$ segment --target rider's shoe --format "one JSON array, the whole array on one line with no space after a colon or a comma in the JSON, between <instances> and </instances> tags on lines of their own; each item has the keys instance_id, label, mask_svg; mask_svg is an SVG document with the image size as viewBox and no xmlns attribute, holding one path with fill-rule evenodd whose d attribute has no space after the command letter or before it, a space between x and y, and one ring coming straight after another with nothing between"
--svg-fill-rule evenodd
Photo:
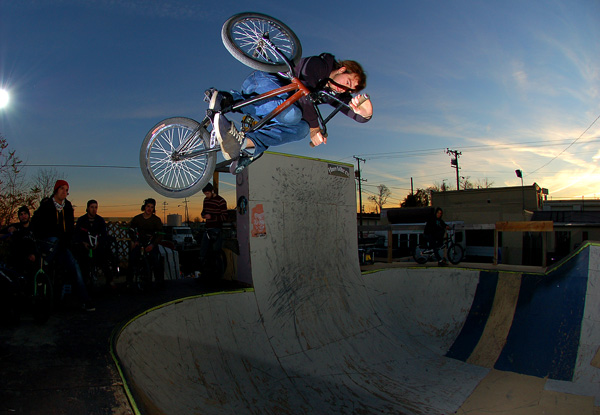
<instances>
[{"instance_id":1,"label":"rider's shoe","mask_svg":"<svg viewBox=\"0 0 600 415\"><path fill-rule=\"evenodd\" d=\"M438 261L438 266L446 266L448 265L445 259L440 260L442 261Z\"/></svg>"},{"instance_id":2,"label":"rider's shoe","mask_svg":"<svg viewBox=\"0 0 600 415\"><path fill-rule=\"evenodd\" d=\"M205 99L209 104L209 111L217 112L232 105L233 103L233 96L228 92L224 91L220 91L213 88L209 88L205 93Z\"/></svg>"},{"instance_id":3,"label":"rider's shoe","mask_svg":"<svg viewBox=\"0 0 600 415\"><path fill-rule=\"evenodd\" d=\"M234 160L229 169L232 174L236 175L241 173L246 167L252 163L254 159L252 156L246 155L242 155L236 160Z\"/></svg>"},{"instance_id":4,"label":"rider's shoe","mask_svg":"<svg viewBox=\"0 0 600 415\"><path fill-rule=\"evenodd\" d=\"M224 158L228 160L234 160L239 158L241 150L245 149L247 140L244 133L238 131L234 124L227 119L222 113L216 113L214 120L214 126L216 133Z\"/></svg>"}]
</instances>

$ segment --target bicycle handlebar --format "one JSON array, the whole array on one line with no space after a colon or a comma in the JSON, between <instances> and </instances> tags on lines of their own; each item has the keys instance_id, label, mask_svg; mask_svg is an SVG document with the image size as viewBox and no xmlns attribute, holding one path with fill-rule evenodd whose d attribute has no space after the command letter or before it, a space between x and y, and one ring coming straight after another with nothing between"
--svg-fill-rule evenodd
<instances>
[{"instance_id":1,"label":"bicycle handlebar","mask_svg":"<svg viewBox=\"0 0 600 415\"><path fill-rule=\"evenodd\" d=\"M321 129L322 133L326 138L326 130L325 125L342 107L346 107L351 109L350 105L342 101L333 95L327 92L323 91L319 91L319 97L322 95L332 99L339 103L338 107L334 111L326 120L322 120L321 115L317 107L317 103L313 100L313 104L319 116L320 122L324 125ZM371 98L368 94L361 94L359 97L358 108L365 102ZM310 140L309 144L312 149L317 146Z\"/></svg>"}]
</instances>

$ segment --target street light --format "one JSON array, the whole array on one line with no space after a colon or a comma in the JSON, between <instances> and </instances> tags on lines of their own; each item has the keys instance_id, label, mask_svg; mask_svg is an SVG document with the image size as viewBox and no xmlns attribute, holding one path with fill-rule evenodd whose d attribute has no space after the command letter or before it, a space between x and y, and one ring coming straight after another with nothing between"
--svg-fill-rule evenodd
<instances>
[{"instance_id":1,"label":"street light","mask_svg":"<svg viewBox=\"0 0 600 415\"><path fill-rule=\"evenodd\" d=\"M524 196L523 177L522 170L518 169L516 171L515 169L516 176L521 179L522 189L522 206L523 212L525 209Z\"/></svg>"}]
</instances>

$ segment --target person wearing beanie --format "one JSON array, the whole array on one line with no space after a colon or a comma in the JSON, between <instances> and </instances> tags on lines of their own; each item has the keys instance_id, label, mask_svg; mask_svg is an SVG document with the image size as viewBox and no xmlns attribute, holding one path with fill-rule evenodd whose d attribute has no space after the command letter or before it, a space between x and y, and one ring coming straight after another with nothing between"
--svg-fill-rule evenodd
<instances>
[{"instance_id":1,"label":"person wearing beanie","mask_svg":"<svg viewBox=\"0 0 600 415\"><path fill-rule=\"evenodd\" d=\"M11 224L7 227L0 230L0 239L8 239L10 246L10 254L8 258L8 263L16 270L21 272L28 277L32 277L37 270L37 261L38 255L32 230L33 226L30 226L30 212L28 206L21 206L17 213L19 222Z\"/></svg>"},{"instance_id":2,"label":"person wearing beanie","mask_svg":"<svg viewBox=\"0 0 600 415\"><path fill-rule=\"evenodd\" d=\"M200 244L199 263L204 269L204 262L209 252L214 255L221 249L222 243L222 233L223 223L227 218L227 203L224 198L216 193L212 184L208 183L202 190L205 196L203 203L203 209L200 216L206 220L206 229Z\"/></svg>"},{"instance_id":3,"label":"person wearing beanie","mask_svg":"<svg viewBox=\"0 0 600 415\"><path fill-rule=\"evenodd\" d=\"M37 240L42 242L42 248L49 252L54 246L54 252L50 258L62 266L66 271L69 279L75 283L82 306L87 312L95 310L86 288L80 268L71 250L71 244L75 226L74 209L67 197L69 193L69 184L64 180L57 180L54 187L53 195L42 200L39 207L34 213L32 220L33 229Z\"/></svg>"}]
</instances>

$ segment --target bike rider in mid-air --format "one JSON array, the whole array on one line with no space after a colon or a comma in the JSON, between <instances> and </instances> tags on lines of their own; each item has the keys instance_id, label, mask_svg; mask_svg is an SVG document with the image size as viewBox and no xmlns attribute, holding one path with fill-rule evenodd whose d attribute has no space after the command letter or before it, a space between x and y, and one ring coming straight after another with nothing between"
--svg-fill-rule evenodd
<instances>
[{"instance_id":1,"label":"bike rider in mid-air","mask_svg":"<svg viewBox=\"0 0 600 415\"><path fill-rule=\"evenodd\" d=\"M309 96L302 97L298 102L282 112L262 129L246 134L237 130L234 124L218 111L231 105L236 101L264 93L285 85L290 82L277 74L255 71L243 82L241 91L224 92L211 89L206 92L210 98L209 109L216 112L213 122L215 132L225 158L235 160L239 159L241 151L254 148L253 160L269 147L301 140L309 133L312 144L316 146L327 142L327 137L322 134L317 113ZM310 91L327 90L335 94L337 98L349 105L351 109L343 108L341 112L358 122L363 123L369 121L374 113L370 99L359 95L352 97L351 93L359 92L366 87L366 75L360 64L352 60L338 61L329 52L320 55L304 58L294 67L294 75L301 80ZM253 105L242 107L240 111L258 119L268 114L289 97L284 95L265 100ZM246 165L250 163L250 157L243 157L237 162ZM335 107L336 102L325 102Z\"/></svg>"}]
</instances>

